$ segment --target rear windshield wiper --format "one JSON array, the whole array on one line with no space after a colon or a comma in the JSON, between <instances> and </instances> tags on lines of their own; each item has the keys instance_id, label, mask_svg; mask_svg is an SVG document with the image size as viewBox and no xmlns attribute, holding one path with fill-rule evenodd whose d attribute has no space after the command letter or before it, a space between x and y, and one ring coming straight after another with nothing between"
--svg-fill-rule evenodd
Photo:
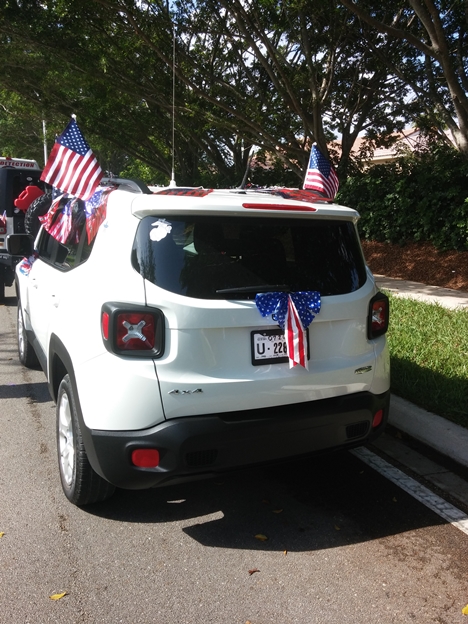
<instances>
[{"instance_id":1,"label":"rear windshield wiper","mask_svg":"<svg viewBox=\"0 0 468 624\"><path fill-rule=\"evenodd\" d=\"M221 289L216 290L217 294L244 293L250 293L254 292L258 293L280 291L288 291L290 290L289 286L282 284L273 284L275 285L265 284L267 285L247 286L243 286L231 288Z\"/></svg>"}]
</instances>

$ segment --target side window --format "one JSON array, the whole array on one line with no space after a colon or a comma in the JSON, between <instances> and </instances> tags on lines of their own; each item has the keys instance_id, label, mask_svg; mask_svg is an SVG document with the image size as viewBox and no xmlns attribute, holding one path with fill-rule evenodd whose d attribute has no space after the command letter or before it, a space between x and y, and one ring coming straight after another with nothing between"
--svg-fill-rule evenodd
<instances>
[{"instance_id":1,"label":"side window","mask_svg":"<svg viewBox=\"0 0 468 624\"><path fill-rule=\"evenodd\" d=\"M67 271L72 269L86 261L89 257L94 243L94 239L89 245L85 222L81 228L72 236L70 241L65 245L59 242L46 231L42 229L39 241L38 248L39 257L46 262L61 270Z\"/></svg>"}]
</instances>

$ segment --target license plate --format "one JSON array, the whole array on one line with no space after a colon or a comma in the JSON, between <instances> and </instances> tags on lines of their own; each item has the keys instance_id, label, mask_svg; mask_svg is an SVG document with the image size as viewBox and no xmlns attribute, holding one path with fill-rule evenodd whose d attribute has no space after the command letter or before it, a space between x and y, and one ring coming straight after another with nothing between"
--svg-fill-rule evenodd
<instances>
[{"instance_id":1,"label":"license plate","mask_svg":"<svg viewBox=\"0 0 468 624\"><path fill-rule=\"evenodd\" d=\"M288 361L284 332L280 329L270 329L272 330L254 331L251 332L251 343L252 365L276 364Z\"/></svg>"},{"instance_id":2,"label":"license plate","mask_svg":"<svg viewBox=\"0 0 468 624\"><path fill-rule=\"evenodd\" d=\"M286 342L283 330L279 329L274 329L259 331L251 331L251 359L254 366L270 364L276 364L288 362ZM308 350L307 357L310 358L309 345L309 332L307 328L307 342Z\"/></svg>"}]
</instances>

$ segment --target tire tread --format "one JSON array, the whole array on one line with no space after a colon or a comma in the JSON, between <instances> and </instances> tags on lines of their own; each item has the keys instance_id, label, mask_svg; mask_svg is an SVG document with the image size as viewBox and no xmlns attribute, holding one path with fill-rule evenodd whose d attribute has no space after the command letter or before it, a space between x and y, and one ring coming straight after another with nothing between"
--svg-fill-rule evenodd
<instances>
[{"instance_id":1,"label":"tire tread","mask_svg":"<svg viewBox=\"0 0 468 624\"><path fill-rule=\"evenodd\" d=\"M113 494L116 488L95 472L89 461L83 441L81 430L77 414L74 394L68 373L62 380L59 389L57 403L57 424L60 404L60 399L63 393L67 393L70 405L73 429L73 433L75 449L75 461L73 481L70 487L65 484L62 476L59 457L59 468L63 491L69 500L74 504L78 506L83 506L99 502L107 499ZM61 452L57 443L58 454ZM58 424L57 426L57 437L58 435Z\"/></svg>"}]
</instances>

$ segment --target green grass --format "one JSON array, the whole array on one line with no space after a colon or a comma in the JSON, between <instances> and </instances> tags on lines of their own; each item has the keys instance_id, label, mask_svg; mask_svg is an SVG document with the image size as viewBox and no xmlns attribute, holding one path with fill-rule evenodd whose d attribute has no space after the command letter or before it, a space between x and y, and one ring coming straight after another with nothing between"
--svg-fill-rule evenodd
<instances>
[{"instance_id":1,"label":"green grass","mask_svg":"<svg viewBox=\"0 0 468 624\"><path fill-rule=\"evenodd\" d=\"M468 428L468 310L450 310L443 307L393 295L387 292L390 299L390 323L388 335L391 363L391 388L393 393L423 408Z\"/></svg>"}]
</instances>

